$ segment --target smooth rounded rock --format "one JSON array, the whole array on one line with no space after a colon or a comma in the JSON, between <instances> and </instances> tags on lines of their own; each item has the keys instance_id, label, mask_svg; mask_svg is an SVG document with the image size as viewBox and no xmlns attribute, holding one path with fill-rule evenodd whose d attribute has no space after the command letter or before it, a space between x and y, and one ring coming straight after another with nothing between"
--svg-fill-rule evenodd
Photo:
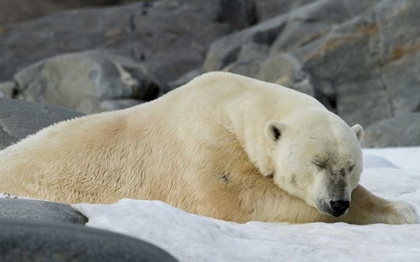
<instances>
[{"instance_id":1,"label":"smooth rounded rock","mask_svg":"<svg viewBox=\"0 0 420 262\"><path fill-rule=\"evenodd\" d=\"M18 72L14 78L17 84L17 96L23 100L43 102L52 105L60 106L88 114L97 113L111 109L123 109L142 101L149 101L155 99L159 92L159 88L154 82L144 65L137 63L128 57L122 56L112 52L100 51L87 51L60 55L40 61ZM105 101L114 102L114 108L101 108L100 104ZM117 103L122 100L132 100L133 103Z\"/></svg>"},{"instance_id":2,"label":"smooth rounded rock","mask_svg":"<svg viewBox=\"0 0 420 262\"><path fill-rule=\"evenodd\" d=\"M80 224L85 224L88 219L69 205L65 204L43 201L32 200L22 199L4 198L0 198L0 207L1 205L0 219L27 220L35 220L47 222L62 222Z\"/></svg>"},{"instance_id":3,"label":"smooth rounded rock","mask_svg":"<svg viewBox=\"0 0 420 262\"><path fill-rule=\"evenodd\" d=\"M59 107L47 105L42 103L22 101L20 100L0 98L0 150L14 143L15 143L29 135L35 133L43 128L55 123L83 115L83 114L75 111Z\"/></svg>"},{"instance_id":4,"label":"smooth rounded rock","mask_svg":"<svg viewBox=\"0 0 420 262\"><path fill-rule=\"evenodd\" d=\"M385 147L401 147L420 146L420 113L412 113L398 116L380 121L377 122L365 128L364 138L363 141L362 146L367 147L374 147L378 148Z\"/></svg>"},{"instance_id":5,"label":"smooth rounded rock","mask_svg":"<svg viewBox=\"0 0 420 262\"><path fill-rule=\"evenodd\" d=\"M174 258L166 252L155 246L141 240L119 234L97 229L82 226L59 223L44 223L32 221L15 221L2 219L0 222L0 261L5 262L20 262L39 261L48 262L81 261L86 262L90 261L113 262L137 262L177 262Z\"/></svg>"}]
</instances>

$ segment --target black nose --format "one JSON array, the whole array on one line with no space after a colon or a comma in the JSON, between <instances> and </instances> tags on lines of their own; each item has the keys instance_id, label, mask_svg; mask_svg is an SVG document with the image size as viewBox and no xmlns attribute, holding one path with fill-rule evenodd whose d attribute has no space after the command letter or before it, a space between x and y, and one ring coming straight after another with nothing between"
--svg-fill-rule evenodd
<instances>
[{"instance_id":1,"label":"black nose","mask_svg":"<svg viewBox=\"0 0 420 262\"><path fill-rule=\"evenodd\" d=\"M333 211L337 213L343 213L349 208L350 202L348 201L338 200L340 201L330 201L330 206Z\"/></svg>"}]
</instances>

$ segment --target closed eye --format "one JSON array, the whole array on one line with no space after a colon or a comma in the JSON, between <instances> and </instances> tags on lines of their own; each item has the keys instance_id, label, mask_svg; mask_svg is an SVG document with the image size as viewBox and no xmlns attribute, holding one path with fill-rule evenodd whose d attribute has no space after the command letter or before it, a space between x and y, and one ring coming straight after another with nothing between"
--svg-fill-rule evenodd
<instances>
[{"instance_id":1,"label":"closed eye","mask_svg":"<svg viewBox=\"0 0 420 262\"><path fill-rule=\"evenodd\" d=\"M313 161L314 165L318 167L318 169L322 170L326 169L327 165L326 161L314 161L314 163Z\"/></svg>"},{"instance_id":2,"label":"closed eye","mask_svg":"<svg viewBox=\"0 0 420 262\"><path fill-rule=\"evenodd\" d=\"M354 169L355 165L353 165L349 167L349 173L353 173L352 172Z\"/></svg>"}]
</instances>

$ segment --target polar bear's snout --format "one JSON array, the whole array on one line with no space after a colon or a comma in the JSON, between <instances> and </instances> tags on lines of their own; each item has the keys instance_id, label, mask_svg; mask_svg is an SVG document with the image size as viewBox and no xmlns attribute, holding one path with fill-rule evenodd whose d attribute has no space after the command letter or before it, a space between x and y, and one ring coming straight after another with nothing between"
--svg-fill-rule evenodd
<instances>
[{"instance_id":1,"label":"polar bear's snout","mask_svg":"<svg viewBox=\"0 0 420 262\"><path fill-rule=\"evenodd\" d=\"M317 174L314 185L313 192L315 193L314 198L318 211L331 216L338 217L346 214L350 207L350 204L352 192L352 188L353 188L350 177L347 172L333 172L325 170Z\"/></svg>"},{"instance_id":2,"label":"polar bear's snout","mask_svg":"<svg viewBox=\"0 0 420 262\"><path fill-rule=\"evenodd\" d=\"M331 216L338 217L346 214L350 206L350 201L346 200L338 200L336 201L322 202L318 202L317 207L320 212Z\"/></svg>"},{"instance_id":3,"label":"polar bear's snout","mask_svg":"<svg viewBox=\"0 0 420 262\"><path fill-rule=\"evenodd\" d=\"M330 205L329 205L332 211L333 211L333 215L337 214L337 216L343 215L348 209L350 205L350 202L346 200L340 200L336 201L330 201Z\"/></svg>"}]
</instances>

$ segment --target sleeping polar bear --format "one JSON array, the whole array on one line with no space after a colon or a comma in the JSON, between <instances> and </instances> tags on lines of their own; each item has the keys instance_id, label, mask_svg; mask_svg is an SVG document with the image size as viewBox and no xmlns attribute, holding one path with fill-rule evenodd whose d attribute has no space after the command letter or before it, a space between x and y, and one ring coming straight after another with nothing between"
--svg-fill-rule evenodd
<instances>
[{"instance_id":1,"label":"sleeping polar bear","mask_svg":"<svg viewBox=\"0 0 420 262\"><path fill-rule=\"evenodd\" d=\"M312 222L335 222L340 221L357 224L384 223L394 224L417 223L417 214L409 204L401 202L390 202L375 196L358 184L362 170L362 155L360 144L364 129L359 125L349 127L342 119L330 112L314 98L284 87L229 73L215 72L202 75L189 83L152 102L120 111L97 114L59 123L43 130L0 152L0 191L16 195L67 203L112 203L124 198L160 200L189 212L235 222L262 221L299 223Z\"/></svg>"}]
</instances>

